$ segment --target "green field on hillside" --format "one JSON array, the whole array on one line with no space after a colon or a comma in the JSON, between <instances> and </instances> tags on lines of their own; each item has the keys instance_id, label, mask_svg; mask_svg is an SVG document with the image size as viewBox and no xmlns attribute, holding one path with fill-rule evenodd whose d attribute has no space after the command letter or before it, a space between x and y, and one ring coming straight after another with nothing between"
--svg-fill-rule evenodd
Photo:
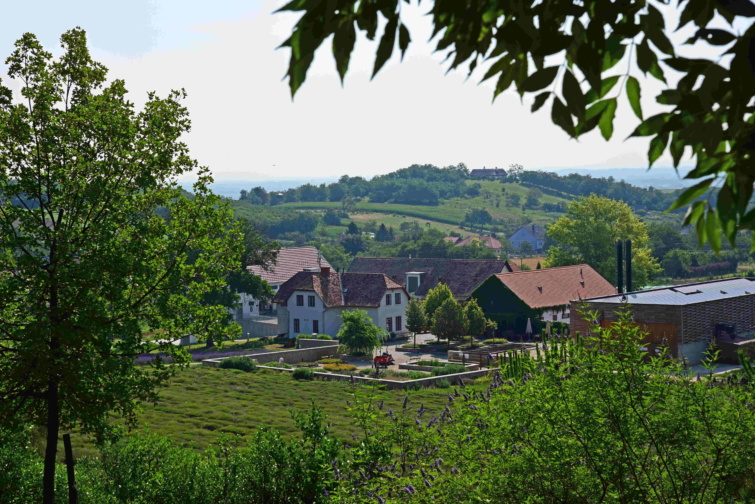
<instances>
[{"instance_id":1,"label":"green field on hillside","mask_svg":"<svg viewBox=\"0 0 755 504\"><path fill-rule=\"evenodd\" d=\"M374 203L367 201L361 201L356 203L354 212L360 213L373 212L384 213L407 216L456 226L463 220L467 212L473 209L485 209L496 219L510 220L519 219L525 215L534 221L544 223L554 221L561 214L539 210L524 210L520 207L507 206L506 194L514 194L519 195L523 203L530 189L516 183L504 183L492 181L483 181L477 182L467 181L467 184L479 183L481 187L480 195L473 198L454 198L447 200L436 206L429 206L383 203ZM339 202L297 202L277 205L282 208L305 209L341 209L343 205ZM544 194L540 200L541 203L568 203L569 200L550 195Z\"/></svg>"},{"instance_id":2,"label":"green field on hillside","mask_svg":"<svg viewBox=\"0 0 755 504\"><path fill-rule=\"evenodd\" d=\"M322 407L332 425L332 434L344 440L351 440L351 434L358 434L348 410L347 401L352 400L352 385L344 382L312 381L294 381L290 374L264 370L253 373L246 373L236 370L216 368L198 364L179 372L160 393L160 401L155 405L144 405L139 417L141 430L167 436L173 440L201 450L216 441L221 434L237 434L245 437L251 435L258 427L268 426L278 430L286 436L298 435L288 409L307 410L313 400ZM424 389L417 391L374 391L376 401L385 400L384 411L401 409L404 398L408 394L415 410L423 403L431 415L439 413L448 403L448 389ZM76 456L96 456L98 452L92 441L73 435ZM360 393L367 395L372 388L359 386Z\"/></svg>"}]
</instances>

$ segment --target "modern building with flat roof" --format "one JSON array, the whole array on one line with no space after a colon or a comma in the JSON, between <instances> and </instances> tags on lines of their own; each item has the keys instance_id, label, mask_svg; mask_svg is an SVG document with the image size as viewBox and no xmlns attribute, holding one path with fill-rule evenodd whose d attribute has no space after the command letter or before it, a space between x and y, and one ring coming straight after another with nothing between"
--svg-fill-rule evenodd
<instances>
[{"instance_id":1,"label":"modern building with flat roof","mask_svg":"<svg viewBox=\"0 0 755 504\"><path fill-rule=\"evenodd\" d=\"M755 342L755 278L745 278L741 277L691 284L586 299L571 302L571 331L586 334L592 321L578 314L578 310L597 311L597 320L601 326L607 327L618 321L618 312L626 306L630 309L635 322L649 333L645 342L650 352L662 344L667 344L672 356L685 359L690 364L700 363L710 343L715 342L721 347L725 347L730 359L736 348L750 345Z\"/></svg>"}]
</instances>

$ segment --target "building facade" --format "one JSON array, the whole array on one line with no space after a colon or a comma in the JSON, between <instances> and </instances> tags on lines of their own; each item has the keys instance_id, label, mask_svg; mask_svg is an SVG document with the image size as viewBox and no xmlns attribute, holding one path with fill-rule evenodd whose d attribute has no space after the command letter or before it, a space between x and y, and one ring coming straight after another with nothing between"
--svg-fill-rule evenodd
<instances>
[{"instance_id":1,"label":"building facade","mask_svg":"<svg viewBox=\"0 0 755 504\"><path fill-rule=\"evenodd\" d=\"M273 301L278 305L279 326L282 332L293 338L301 334L327 334L335 338L342 324L341 315L348 310L364 310L376 325L391 333L398 334L406 332L405 325L405 312L409 297L405 289L399 284L382 274L342 273L331 272L330 268L323 267L320 272L301 272L282 285Z\"/></svg>"},{"instance_id":2,"label":"building facade","mask_svg":"<svg viewBox=\"0 0 755 504\"><path fill-rule=\"evenodd\" d=\"M699 363L710 345L721 336L723 343L746 345L755 340L755 278L734 278L721 280L594 298L572 303L572 312L581 309L597 315L596 319L573 316L571 323L572 332L578 331L586 335L595 319L603 327L609 327L618 320L621 310L629 310L634 320L647 334L643 342L648 351L652 352L666 344L672 356L685 360L691 364Z\"/></svg>"}]
</instances>

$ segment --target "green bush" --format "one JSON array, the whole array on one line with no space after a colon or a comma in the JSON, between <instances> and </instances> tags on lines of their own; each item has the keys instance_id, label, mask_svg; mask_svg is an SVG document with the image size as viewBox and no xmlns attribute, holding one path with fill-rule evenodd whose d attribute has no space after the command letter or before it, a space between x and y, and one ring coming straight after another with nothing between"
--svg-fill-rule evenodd
<instances>
[{"instance_id":1,"label":"green bush","mask_svg":"<svg viewBox=\"0 0 755 504\"><path fill-rule=\"evenodd\" d=\"M503 338L491 338L483 341L484 345L488 345L507 344L512 342L507 339Z\"/></svg>"},{"instance_id":2,"label":"green bush","mask_svg":"<svg viewBox=\"0 0 755 504\"><path fill-rule=\"evenodd\" d=\"M325 358L317 361L318 363L323 364L342 364L344 361L342 359L334 358Z\"/></svg>"},{"instance_id":3,"label":"green bush","mask_svg":"<svg viewBox=\"0 0 755 504\"><path fill-rule=\"evenodd\" d=\"M316 368L320 365L316 362L299 362L294 364L294 367L299 368Z\"/></svg>"},{"instance_id":4,"label":"green bush","mask_svg":"<svg viewBox=\"0 0 755 504\"><path fill-rule=\"evenodd\" d=\"M406 385L405 390L414 391L418 391L422 388L420 384L416 382L413 382Z\"/></svg>"},{"instance_id":5,"label":"green bush","mask_svg":"<svg viewBox=\"0 0 755 504\"><path fill-rule=\"evenodd\" d=\"M426 345L424 344L418 344L416 345L412 342L408 342L410 343L406 343L399 346L402 348L415 348L417 349L426 348Z\"/></svg>"},{"instance_id":6,"label":"green bush","mask_svg":"<svg viewBox=\"0 0 755 504\"><path fill-rule=\"evenodd\" d=\"M294 380L300 380L310 380L308 381L314 380L314 373L313 369L300 367L295 369L292 374Z\"/></svg>"},{"instance_id":7,"label":"green bush","mask_svg":"<svg viewBox=\"0 0 755 504\"><path fill-rule=\"evenodd\" d=\"M316 337L316 339L321 340L333 340L333 337L329 335L325 334L318 334Z\"/></svg>"},{"instance_id":8,"label":"green bush","mask_svg":"<svg viewBox=\"0 0 755 504\"><path fill-rule=\"evenodd\" d=\"M418 361L414 364L422 366L429 366L438 367L446 365L446 363L442 363L437 359L433 359L431 360L422 360Z\"/></svg>"},{"instance_id":9,"label":"green bush","mask_svg":"<svg viewBox=\"0 0 755 504\"><path fill-rule=\"evenodd\" d=\"M434 376L438 376L454 374L466 372L467 368L461 364L447 364L443 366L432 370L431 375Z\"/></svg>"},{"instance_id":10,"label":"green bush","mask_svg":"<svg viewBox=\"0 0 755 504\"><path fill-rule=\"evenodd\" d=\"M434 382L434 386L435 388L444 389L450 388L451 385L449 380L445 378L438 380Z\"/></svg>"},{"instance_id":11,"label":"green bush","mask_svg":"<svg viewBox=\"0 0 755 504\"><path fill-rule=\"evenodd\" d=\"M339 363L330 363L323 366L324 369L330 372L352 372L356 370L356 366L351 364Z\"/></svg>"},{"instance_id":12,"label":"green bush","mask_svg":"<svg viewBox=\"0 0 755 504\"><path fill-rule=\"evenodd\" d=\"M226 369L235 369L247 372L253 372L257 370L257 361L247 356L233 356L221 360L219 367Z\"/></svg>"},{"instance_id":13,"label":"green bush","mask_svg":"<svg viewBox=\"0 0 755 504\"><path fill-rule=\"evenodd\" d=\"M371 368L364 368L359 371L358 374L362 376L366 376L371 374L372 370Z\"/></svg>"},{"instance_id":14,"label":"green bush","mask_svg":"<svg viewBox=\"0 0 755 504\"><path fill-rule=\"evenodd\" d=\"M272 363L271 366L272 367L288 369L292 369L294 367L293 366L289 364L284 362L285 363Z\"/></svg>"}]
</instances>

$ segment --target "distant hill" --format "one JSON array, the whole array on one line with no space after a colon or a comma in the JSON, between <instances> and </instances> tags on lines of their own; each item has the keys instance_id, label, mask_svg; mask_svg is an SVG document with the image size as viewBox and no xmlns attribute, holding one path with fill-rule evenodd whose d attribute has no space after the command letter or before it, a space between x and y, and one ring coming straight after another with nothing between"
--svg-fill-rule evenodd
<instances>
[{"instance_id":1,"label":"distant hill","mask_svg":"<svg viewBox=\"0 0 755 504\"><path fill-rule=\"evenodd\" d=\"M649 170L643 167L629 168L559 168L545 169L541 171L552 171L562 176L570 174L588 175L597 178L613 177L616 181L624 181L632 185L644 188L653 187L657 189L678 189L691 186L700 180L688 180L683 178L691 169L691 167L680 167L678 172L671 167L658 166Z\"/></svg>"}]
</instances>

